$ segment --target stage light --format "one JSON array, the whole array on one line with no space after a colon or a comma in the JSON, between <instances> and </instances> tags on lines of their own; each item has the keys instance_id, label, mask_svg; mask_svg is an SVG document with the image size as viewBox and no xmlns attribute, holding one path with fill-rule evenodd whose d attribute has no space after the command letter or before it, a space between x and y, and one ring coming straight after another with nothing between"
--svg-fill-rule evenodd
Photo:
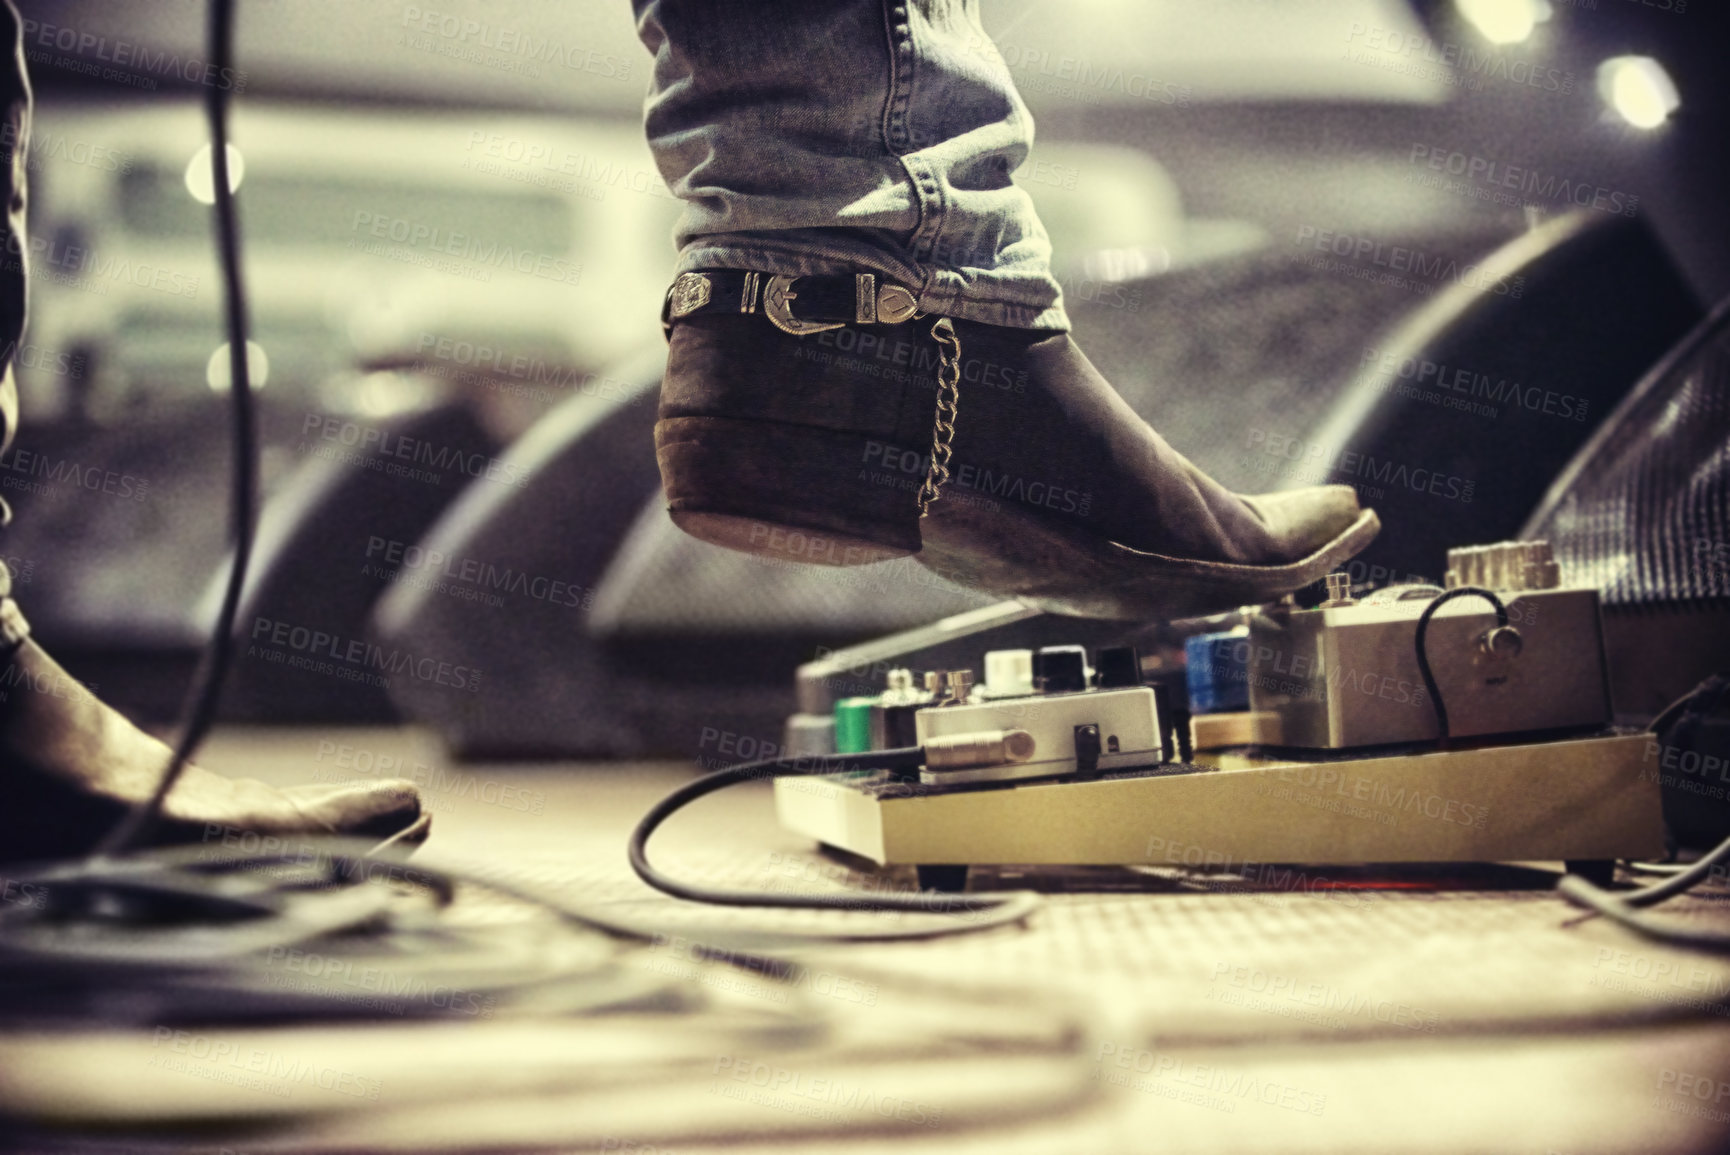
<instances>
[{"instance_id":1,"label":"stage light","mask_svg":"<svg viewBox=\"0 0 1730 1155\"><path fill-rule=\"evenodd\" d=\"M212 158L210 146L207 142L194 154L186 170L184 180L189 193L201 204L210 205L214 203L214 184L211 170ZM230 143L226 149L228 163L230 192L238 190L244 175L244 160L240 151Z\"/></svg>"},{"instance_id":2,"label":"stage light","mask_svg":"<svg viewBox=\"0 0 1730 1155\"><path fill-rule=\"evenodd\" d=\"M226 392L232 385L229 344L224 342L215 349L207 363L206 379L211 391L219 393ZM252 389L256 392L265 386L269 372L269 360L263 348L255 342L248 340L247 345L247 370Z\"/></svg>"},{"instance_id":3,"label":"stage light","mask_svg":"<svg viewBox=\"0 0 1730 1155\"><path fill-rule=\"evenodd\" d=\"M1549 14L1547 5L1538 0L1455 0L1455 5L1461 15L1487 39L1496 44L1516 44L1530 37L1536 24Z\"/></svg>"},{"instance_id":4,"label":"stage light","mask_svg":"<svg viewBox=\"0 0 1730 1155\"><path fill-rule=\"evenodd\" d=\"M1620 56L1605 61L1598 67L1597 84L1600 95L1622 119L1639 128L1651 129L1662 125L1680 105L1679 94L1669 75L1655 59L1642 56Z\"/></svg>"}]
</instances>

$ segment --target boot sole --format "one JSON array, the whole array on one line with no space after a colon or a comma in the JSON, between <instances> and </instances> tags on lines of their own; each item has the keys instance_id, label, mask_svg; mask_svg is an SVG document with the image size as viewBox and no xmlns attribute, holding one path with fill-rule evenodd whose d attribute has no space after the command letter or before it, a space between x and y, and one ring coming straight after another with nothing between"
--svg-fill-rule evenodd
<instances>
[{"instance_id":1,"label":"boot sole","mask_svg":"<svg viewBox=\"0 0 1730 1155\"><path fill-rule=\"evenodd\" d=\"M916 493L924 472L905 472L882 462L921 461L918 452L861 435L809 427L713 417L665 418L655 425L656 451L671 518L682 531L717 546L782 561L829 566L856 566L909 556L922 548Z\"/></svg>"},{"instance_id":2,"label":"boot sole","mask_svg":"<svg viewBox=\"0 0 1730 1155\"><path fill-rule=\"evenodd\" d=\"M1108 620L1139 621L1199 616L1270 601L1319 580L1369 545L1381 528L1374 510L1363 510L1331 540L1304 558L1287 564L1262 566L1200 561L1141 551L1035 514L1004 505L984 516L961 504L946 508L940 499L925 522L920 564L955 583L1018 600L1061 615Z\"/></svg>"}]
</instances>

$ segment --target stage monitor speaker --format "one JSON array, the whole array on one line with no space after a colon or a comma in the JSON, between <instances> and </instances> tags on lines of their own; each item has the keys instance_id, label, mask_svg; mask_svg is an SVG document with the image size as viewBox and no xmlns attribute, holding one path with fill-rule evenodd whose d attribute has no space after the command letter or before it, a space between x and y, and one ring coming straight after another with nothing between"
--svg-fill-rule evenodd
<instances>
[{"instance_id":1,"label":"stage monitor speaker","mask_svg":"<svg viewBox=\"0 0 1730 1155\"><path fill-rule=\"evenodd\" d=\"M1289 462L1282 484L1351 483L1382 518L1382 534L1350 567L1354 580L1384 583L1414 577L1440 578L1446 548L1463 541L1492 542L1515 536L1556 476L1633 386L1702 316L1700 305L1645 221L1583 210L1551 219L1505 244L1473 267L1458 269L1428 301L1364 351L1360 371L1315 430L1280 448Z\"/></svg>"}]
</instances>

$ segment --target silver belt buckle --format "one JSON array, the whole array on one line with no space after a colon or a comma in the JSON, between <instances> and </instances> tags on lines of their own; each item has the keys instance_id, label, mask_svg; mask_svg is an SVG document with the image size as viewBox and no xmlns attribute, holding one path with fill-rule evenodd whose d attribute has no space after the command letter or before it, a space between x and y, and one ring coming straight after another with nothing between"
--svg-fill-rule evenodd
<instances>
[{"instance_id":1,"label":"silver belt buckle","mask_svg":"<svg viewBox=\"0 0 1730 1155\"><path fill-rule=\"evenodd\" d=\"M779 275L769 278L763 294L763 311L772 323L785 332L796 335L802 335L845 327L843 322L813 322L800 320L791 316L789 304L797 295L789 290L794 277Z\"/></svg>"}]
</instances>

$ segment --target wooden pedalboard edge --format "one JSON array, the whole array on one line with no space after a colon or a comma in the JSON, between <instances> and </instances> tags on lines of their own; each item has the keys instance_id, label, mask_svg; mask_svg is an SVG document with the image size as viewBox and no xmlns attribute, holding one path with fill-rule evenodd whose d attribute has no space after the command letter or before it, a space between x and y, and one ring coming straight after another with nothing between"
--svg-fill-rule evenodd
<instances>
[{"instance_id":1,"label":"wooden pedalboard edge","mask_svg":"<svg viewBox=\"0 0 1730 1155\"><path fill-rule=\"evenodd\" d=\"M1608 859L1662 857L1664 845L1656 740L1645 732L1534 743L1303 762L1248 752L1211 755L1214 767L1199 772L1104 780L1032 782L974 791L922 795L914 783L906 796L875 797L839 778L782 778L774 783L778 815L783 827L881 864L1106 865L1193 863L1279 863L1336 864Z\"/></svg>"}]
</instances>

